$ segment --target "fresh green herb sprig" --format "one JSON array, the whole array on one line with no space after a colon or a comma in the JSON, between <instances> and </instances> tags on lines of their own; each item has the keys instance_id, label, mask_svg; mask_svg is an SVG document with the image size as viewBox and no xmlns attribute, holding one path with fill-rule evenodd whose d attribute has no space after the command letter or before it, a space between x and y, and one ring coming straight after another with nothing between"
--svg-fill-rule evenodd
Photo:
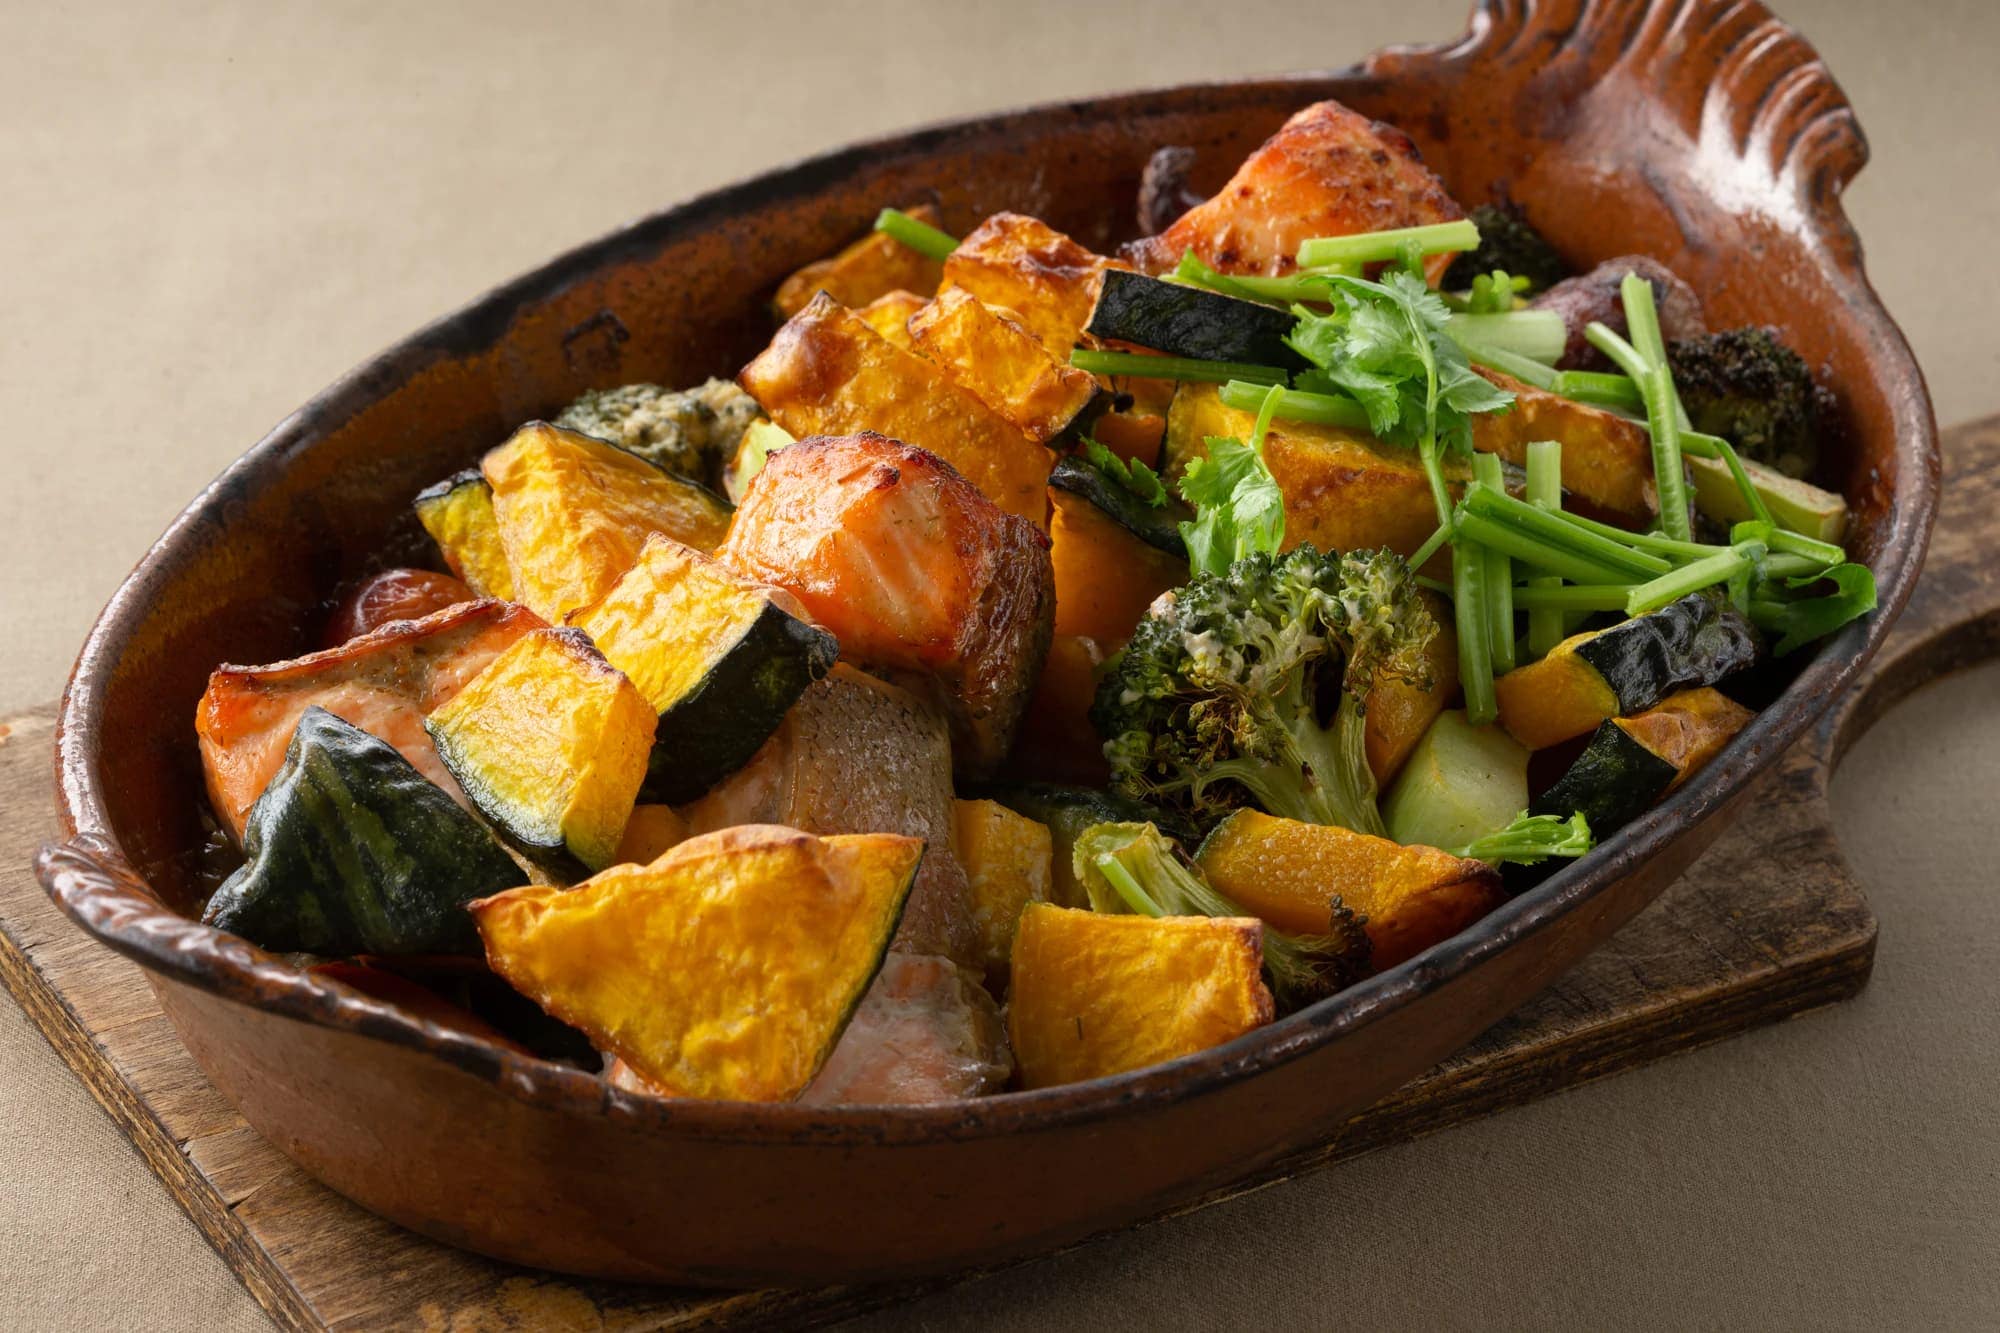
<instances>
[{"instance_id":1,"label":"fresh green herb sprig","mask_svg":"<svg viewBox=\"0 0 2000 1333\"><path fill-rule=\"evenodd\" d=\"M1248 443L1229 437L1206 437L1207 455L1191 460L1178 485L1183 498L1195 508L1196 517L1179 525L1189 552L1191 574L1225 574L1235 562L1255 553L1276 554L1281 548L1285 532L1284 495L1262 456L1264 441L1284 389L1274 385L1267 390Z\"/></svg>"},{"instance_id":2,"label":"fresh green herb sprig","mask_svg":"<svg viewBox=\"0 0 2000 1333\"><path fill-rule=\"evenodd\" d=\"M1070 353L1070 365L1093 374L1181 381L1224 383L1231 381L1241 381L1265 385L1283 384L1288 377L1282 369L1259 365L1116 351L1076 348Z\"/></svg>"},{"instance_id":3,"label":"fresh green herb sprig","mask_svg":"<svg viewBox=\"0 0 2000 1333\"><path fill-rule=\"evenodd\" d=\"M1083 444L1085 461L1116 485L1155 508L1164 506L1168 498L1164 483L1157 473L1141 458L1125 459L1094 438L1084 437Z\"/></svg>"}]
</instances>

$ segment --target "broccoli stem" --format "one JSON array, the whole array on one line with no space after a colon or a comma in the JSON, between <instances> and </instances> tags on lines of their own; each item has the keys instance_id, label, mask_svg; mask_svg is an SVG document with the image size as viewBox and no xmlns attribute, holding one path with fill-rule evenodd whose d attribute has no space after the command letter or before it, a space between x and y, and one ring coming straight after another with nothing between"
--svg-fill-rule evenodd
<instances>
[{"instance_id":1,"label":"broccoli stem","mask_svg":"<svg viewBox=\"0 0 2000 1333\"><path fill-rule=\"evenodd\" d=\"M1118 894L1120 898L1135 914L1153 917L1165 916L1164 911L1147 893L1116 853L1106 852L1095 857L1094 863L1099 872Z\"/></svg>"},{"instance_id":2,"label":"broccoli stem","mask_svg":"<svg viewBox=\"0 0 2000 1333\"><path fill-rule=\"evenodd\" d=\"M1501 673L1512 670L1516 663L1514 626L1513 573L1511 559L1503 549L1488 545L1484 548L1487 564L1485 575L1489 652L1494 672ZM1489 453L1477 453L1473 459L1474 477L1480 485L1504 492L1505 480L1499 457Z\"/></svg>"},{"instance_id":3,"label":"broccoli stem","mask_svg":"<svg viewBox=\"0 0 2000 1333\"><path fill-rule=\"evenodd\" d=\"M1526 501L1545 512L1561 510L1561 445L1558 440L1531 441L1526 448ZM1564 619L1560 608L1537 608L1524 602L1517 592L1516 603L1528 606L1528 650L1532 657L1541 658L1551 651L1564 637ZM1559 589L1562 585L1561 576L1536 576L1528 580L1528 588L1540 590Z\"/></svg>"},{"instance_id":4,"label":"broccoli stem","mask_svg":"<svg viewBox=\"0 0 2000 1333\"><path fill-rule=\"evenodd\" d=\"M1486 568L1483 552L1462 521L1453 545L1453 592L1455 624L1459 647L1460 675L1468 719L1475 725L1485 725L1497 719L1497 708L1488 643L1488 621L1484 585Z\"/></svg>"},{"instance_id":5,"label":"broccoli stem","mask_svg":"<svg viewBox=\"0 0 2000 1333\"><path fill-rule=\"evenodd\" d=\"M1342 396L1286 388L1278 399L1275 415L1286 419L1355 430L1369 430L1368 414L1359 402ZM1223 404L1236 410L1258 411L1263 405L1269 386L1238 379L1225 382L1218 396Z\"/></svg>"},{"instance_id":6,"label":"broccoli stem","mask_svg":"<svg viewBox=\"0 0 2000 1333\"><path fill-rule=\"evenodd\" d=\"M1334 265L1374 263L1401 259L1407 247L1414 246L1420 255L1474 250L1479 244L1478 228L1468 219L1343 236L1314 238L1304 241L1295 255L1299 269L1311 269Z\"/></svg>"},{"instance_id":7,"label":"broccoli stem","mask_svg":"<svg viewBox=\"0 0 2000 1333\"><path fill-rule=\"evenodd\" d=\"M1482 860L1495 865L1506 862L1528 865L1538 864L1552 856L1580 857L1592 849L1594 839L1585 816L1579 812L1566 819L1553 815L1530 816L1525 811L1506 828L1484 836L1463 847L1454 850L1453 854L1465 858Z\"/></svg>"},{"instance_id":8,"label":"broccoli stem","mask_svg":"<svg viewBox=\"0 0 2000 1333\"><path fill-rule=\"evenodd\" d=\"M873 228L888 235L905 246L940 262L951 255L959 245L958 240L947 233L897 209L884 207L878 215Z\"/></svg>"},{"instance_id":9,"label":"broccoli stem","mask_svg":"<svg viewBox=\"0 0 2000 1333\"><path fill-rule=\"evenodd\" d=\"M1265 386L1283 384L1287 378L1286 372L1274 367L1177 357L1077 348L1070 353L1070 365L1093 374L1184 381L1224 383L1232 380L1249 382Z\"/></svg>"},{"instance_id":10,"label":"broccoli stem","mask_svg":"<svg viewBox=\"0 0 2000 1333\"><path fill-rule=\"evenodd\" d=\"M1568 338L1567 328L1560 314L1552 310L1528 309L1486 314L1459 313L1449 316L1447 331L1459 344L1475 343L1486 349L1510 353L1544 365L1551 365L1561 357Z\"/></svg>"}]
</instances>

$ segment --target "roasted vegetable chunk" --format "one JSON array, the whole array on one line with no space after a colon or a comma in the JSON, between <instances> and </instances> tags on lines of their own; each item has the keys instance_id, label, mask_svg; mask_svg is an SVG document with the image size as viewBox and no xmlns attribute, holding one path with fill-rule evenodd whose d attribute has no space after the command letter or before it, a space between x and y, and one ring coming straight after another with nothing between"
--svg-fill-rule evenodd
<instances>
[{"instance_id":1,"label":"roasted vegetable chunk","mask_svg":"<svg viewBox=\"0 0 2000 1333\"><path fill-rule=\"evenodd\" d=\"M937 698L951 719L956 763L964 774L988 773L1007 751L1047 649L1055 605L1047 538L1033 525L998 509L937 457L875 434L803 440L775 454L749 492L718 558L745 577L787 590L838 639L843 657Z\"/></svg>"},{"instance_id":2,"label":"roasted vegetable chunk","mask_svg":"<svg viewBox=\"0 0 2000 1333\"><path fill-rule=\"evenodd\" d=\"M1295 269L1295 253L1305 240L1451 221L1465 214L1421 160L1412 141L1398 129L1366 118L1336 102L1326 101L1303 108L1245 161L1217 195L1187 212L1159 235L1130 244L1124 254L1144 273L1169 271L1187 250L1218 271L1240 274L1281 274ZM1449 267L1451 255L1438 255L1426 262L1433 282Z\"/></svg>"},{"instance_id":3,"label":"roasted vegetable chunk","mask_svg":"<svg viewBox=\"0 0 2000 1333\"><path fill-rule=\"evenodd\" d=\"M1053 355L1011 312L996 311L960 288L947 288L909 318L907 326L915 351L949 371L958 382L1037 443L1046 443L1071 423L1098 392L1095 378Z\"/></svg>"},{"instance_id":4,"label":"roasted vegetable chunk","mask_svg":"<svg viewBox=\"0 0 2000 1333\"><path fill-rule=\"evenodd\" d=\"M956 853L968 876L974 920L979 932L982 958L989 979L1004 978L1019 917L1027 903L1049 901L1053 845L1048 827L992 800L955 800Z\"/></svg>"},{"instance_id":5,"label":"roasted vegetable chunk","mask_svg":"<svg viewBox=\"0 0 2000 1333\"><path fill-rule=\"evenodd\" d=\"M1127 640L1148 606L1162 593L1187 581L1189 573L1185 547L1178 556L1147 543L1087 498L1071 490L1052 486L1051 560L1055 584L1055 632L1059 635L1083 636L1114 645Z\"/></svg>"},{"instance_id":6,"label":"roasted vegetable chunk","mask_svg":"<svg viewBox=\"0 0 2000 1333\"><path fill-rule=\"evenodd\" d=\"M916 839L884 834L818 838L784 827L744 826L688 840L646 866L617 866L568 891L537 886L513 890L472 905L491 967L554 1016L580 1029L667 1096L756 1101L788 1101L804 1090L825 1061L882 961L923 849Z\"/></svg>"},{"instance_id":7,"label":"roasted vegetable chunk","mask_svg":"<svg viewBox=\"0 0 2000 1333\"><path fill-rule=\"evenodd\" d=\"M395 747L427 779L455 796L459 787L443 765L423 725L424 715L444 704L506 648L544 622L525 609L493 600L457 605L414 622L396 622L335 648L258 668L224 665L212 673L195 718L208 794L217 817L240 843L250 808L278 770L300 715L315 703Z\"/></svg>"},{"instance_id":8,"label":"roasted vegetable chunk","mask_svg":"<svg viewBox=\"0 0 2000 1333\"><path fill-rule=\"evenodd\" d=\"M843 306L860 307L899 289L926 293L935 289L941 277L940 263L883 232L872 231L832 256L807 265L789 276L780 286L772 303L780 318L790 319L824 290ZM934 206L922 204L903 210L910 216L932 227L940 226L940 217Z\"/></svg>"},{"instance_id":9,"label":"roasted vegetable chunk","mask_svg":"<svg viewBox=\"0 0 2000 1333\"><path fill-rule=\"evenodd\" d=\"M635 564L602 600L572 613L569 622L585 631L605 658L635 684L659 715L643 795L648 800L673 803L692 800L749 759L811 682L824 675L840 652L835 637L780 604L784 594L746 582L715 561L663 536L649 537Z\"/></svg>"},{"instance_id":10,"label":"roasted vegetable chunk","mask_svg":"<svg viewBox=\"0 0 2000 1333\"><path fill-rule=\"evenodd\" d=\"M1005 309L1040 340L1049 353L1065 363L1088 322L1108 261L1034 217L1004 211L991 216L964 239L943 265L943 287L961 289L990 306Z\"/></svg>"},{"instance_id":11,"label":"roasted vegetable chunk","mask_svg":"<svg viewBox=\"0 0 2000 1333\"><path fill-rule=\"evenodd\" d=\"M1567 816L1580 811L1600 839L1626 824L1707 764L1755 715L1710 687L1677 692L1657 706L1630 717L1608 719L1600 725L1588 746L1559 780L1532 803L1530 813Z\"/></svg>"},{"instance_id":12,"label":"roasted vegetable chunk","mask_svg":"<svg viewBox=\"0 0 2000 1333\"><path fill-rule=\"evenodd\" d=\"M1538 440L1556 440L1562 445L1562 485L1567 494L1607 520L1637 529L1650 526L1655 507L1650 437L1642 425L1607 411L1535 388L1488 368L1477 368L1480 375L1514 394L1514 405L1509 411L1480 413L1472 417L1473 446L1518 466L1525 464L1528 443Z\"/></svg>"},{"instance_id":13,"label":"roasted vegetable chunk","mask_svg":"<svg viewBox=\"0 0 2000 1333\"><path fill-rule=\"evenodd\" d=\"M1437 593L1426 590L1422 595L1438 628L1428 644L1429 684L1389 675L1379 679L1367 694L1364 733L1367 761L1379 786L1384 787L1395 777L1419 741L1458 691L1458 653L1455 626L1448 606Z\"/></svg>"},{"instance_id":14,"label":"roasted vegetable chunk","mask_svg":"<svg viewBox=\"0 0 2000 1333\"><path fill-rule=\"evenodd\" d=\"M518 599L551 622L602 597L635 561L647 535L657 532L705 552L719 544L729 524L729 507L719 496L601 440L535 421L484 457L482 471L493 492L494 510Z\"/></svg>"},{"instance_id":15,"label":"roasted vegetable chunk","mask_svg":"<svg viewBox=\"0 0 2000 1333\"><path fill-rule=\"evenodd\" d=\"M648 863L690 836L686 819L673 807L660 804L641 804L635 806L625 826L614 854L614 863Z\"/></svg>"},{"instance_id":16,"label":"roasted vegetable chunk","mask_svg":"<svg viewBox=\"0 0 2000 1333\"><path fill-rule=\"evenodd\" d=\"M908 350L913 349L914 343L908 325L909 320L929 303L928 298L906 290L897 290L886 294L856 309L855 313L881 336L898 347Z\"/></svg>"},{"instance_id":17,"label":"roasted vegetable chunk","mask_svg":"<svg viewBox=\"0 0 2000 1333\"><path fill-rule=\"evenodd\" d=\"M1661 702L1676 689L1713 684L1757 662L1764 654L1762 635L1739 611L1721 599L1703 591L1601 631L1577 635L1563 641L1544 658L1506 673L1494 682L1500 722L1522 745L1538 750L1589 732L1606 719L1639 712Z\"/></svg>"},{"instance_id":18,"label":"roasted vegetable chunk","mask_svg":"<svg viewBox=\"0 0 2000 1333\"><path fill-rule=\"evenodd\" d=\"M691 834L747 823L781 824L819 834L892 832L923 839L927 848L895 945L900 950L945 956L976 966L978 947L965 873L951 853L953 830L951 758L946 722L937 707L901 688L842 663L805 691L778 730L750 762L699 800L681 808Z\"/></svg>"},{"instance_id":19,"label":"roasted vegetable chunk","mask_svg":"<svg viewBox=\"0 0 2000 1333\"><path fill-rule=\"evenodd\" d=\"M1200 847L1196 861L1214 887L1270 925L1289 932L1324 931L1334 897L1364 918L1376 968L1392 967L1459 931L1500 903L1500 878L1490 866L1429 847L1407 846L1334 826L1304 823L1243 809L1218 825Z\"/></svg>"},{"instance_id":20,"label":"roasted vegetable chunk","mask_svg":"<svg viewBox=\"0 0 2000 1333\"><path fill-rule=\"evenodd\" d=\"M1437 527L1437 509L1416 450L1380 443L1366 433L1281 419L1273 422L1264 442L1264 459L1285 497L1285 549L1309 544L1329 553L1385 547L1407 556L1415 552ZM1187 384L1176 393L1168 417L1164 462L1167 475L1178 478L1193 458L1207 456L1206 437L1221 436L1250 439L1256 415L1223 405L1213 384ZM1444 459L1444 473L1453 484L1470 478L1470 467L1462 457L1454 455Z\"/></svg>"},{"instance_id":21,"label":"roasted vegetable chunk","mask_svg":"<svg viewBox=\"0 0 2000 1333\"><path fill-rule=\"evenodd\" d=\"M468 586L456 578L426 570L410 568L390 568L365 578L338 601L322 636L322 647L334 648L395 621L416 620L455 605L478 599Z\"/></svg>"},{"instance_id":22,"label":"roasted vegetable chunk","mask_svg":"<svg viewBox=\"0 0 2000 1333\"><path fill-rule=\"evenodd\" d=\"M491 488L478 468L469 468L419 493L413 503L420 522L435 541L451 570L478 595L513 601L513 583L495 516Z\"/></svg>"},{"instance_id":23,"label":"roasted vegetable chunk","mask_svg":"<svg viewBox=\"0 0 2000 1333\"><path fill-rule=\"evenodd\" d=\"M779 425L798 438L874 431L941 456L998 507L1045 528L1047 520L1044 487L1054 455L954 379L945 368L880 336L856 313L823 296L803 308L741 373L740 381Z\"/></svg>"},{"instance_id":24,"label":"roasted vegetable chunk","mask_svg":"<svg viewBox=\"0 0 2000 1333\"><path fill-rule=\"evenodd\" d=\"M730 380L712 379L686 390L671 390L655 384L639 383L588 392L564 409L554 425L610 442L672 473L707 485L715 481L751 423L761 415L754 400Z\"/></svg>"},{"instance_id":25,"label":"roasted vegetable chunk","mask_svg":"<svg viewBox=\"0 0 2000 1333\"><path fill-rule=\"evenodd\" d=\"M1274 999L1261 979L1262 925L1253 919L1108 915L1034 903L1023 911L1013 949L1009 1031L1023 1086L1032 1089L1113 1075L1193 1054L1227 1042L1273 1020Z\"/></svg>"},{"instance_id":26,"label":"roasted vegetable chunk","mask_svg":"<svg viewBox=\"0 0 2000 1333\"><path fill-rule=\"evenodd\" d=\"M524 636L425 722L440 757L477 808L526 850L542 854L565 851L591 869L610 864L643 778L654 735L656 714L642 693L603 658L579 629L548 629Z\"/></svg>"},{"instance_id":27,"label":"roasted vegetable chunk","mask_svg":"<svg viewBox=\"0 0 2000 1333\"><path fill-rule=\"evenodd\" d=\"M389 745L316 706L301 714L279 770L250 813L244 844L248 860L211 897L203 921L275 951L332 954L476 953L477 937L465 903L522 882L525 876L488 831Z\"/></svg>"},{"instance_id":28,"label":"roasted vegetable chunk","mask_svg":"<svg viewBox=\"0 0 2000 1333\"><path fill-rule=\"evenodd\" d=\"M1104 786L1111 773L1102 753L1102 742L1088 718L1106 654L1095 639L1058 633L1052 637L1047 655L1003 770L1006 774L1023 779Z\"/></svg>"}]
</instances>

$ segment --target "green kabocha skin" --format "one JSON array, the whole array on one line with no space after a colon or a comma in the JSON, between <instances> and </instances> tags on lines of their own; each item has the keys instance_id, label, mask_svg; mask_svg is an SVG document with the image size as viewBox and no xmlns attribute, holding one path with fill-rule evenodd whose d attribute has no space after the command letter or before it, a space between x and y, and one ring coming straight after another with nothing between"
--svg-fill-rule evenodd
<instances>
[{"instance_id":1,"label":"green kabocha skin","mask_svg":"<svg viewBox=\"0 0 2000 1333\"><path fill-rule=\"evenodd\" d=\"M1288 311L1194 287L1115 269L1106 271L1104 284L1086 329L1092 335L1182 357L1303 370L1307 361L1285 341L1298 320Z\"/></svg>"},{"instance_id":2,"label":"green kabocha skin","mask_svg":"<svg viewBox=\"0 0 2000 1333\"><path fill-rule=\"evenodd\" d=\"M1621 716L1651 708L1679 689L1713 684L1760 661L1765 651L1761 634L1745 616L1723 598L1705 591L1691 594L1657 610L1607 628L1577 645L1573 652L1599 674L1617 697Z\"/></svg>"},{"instance_id":3,"label":"green kabocha skin","mask_svg":"<svg viewBox=\"0 0 2000 1333\"><path fill-rule=\"evenodd\" d=\"M710 658L695 685L661 713L640 800L676 804L698 798L726 776L742 767L778 726L806 688L827 673L839 655L838 641L827 631L793 617L768 601L740 639L709 649ZM688 644L688 651L699 651L699 644Z\"/></svg>"},{"instance_id":4,"label":"green kabocha skin","mask_svg":"<svg viewBox=\"0 0 2000 1333\"><path fill-rule=\"evenodd\" d=\"M479 952L479 937L464 903L522 884L527 878L487 829L386 743L316 706L303 712L279 770L249 814L244 842L249 861L219 887L203 913L204 922L278 952L301 951L333 956Z\"/></svg>"},{"instance_id":5,"label":"green kabocha skin","mask_svg":"<svg viewBox=\"0 0 2000 1333\"><path fill-rule=\"evenodd\" d=\"M1553 815L1564 818L1581 811L1596 838L1604 838L1651 807L1679 775L1676 765L1645 747L1613 719L1602 722L1585 749L1559 780L1530 804L1531 815Z\"/></svg>"},{"instance_id":6,"label":"green kabocha skin","mask_svg":"<svg viewBox=\"0 0 2000 1333\"><path fill-rule=\"evenodd\" d=\"M1170 495L1161 506L1150 505L1143 498L1105 475L1100 469L1084 459L1071 456L1059 459L1051 472L1048 485L1086 499L1114 521L1156 549L1185 561L1188 552L1179 524L1193 519L1193 513L1184 503Z\"/></svg>"}]
</instances>

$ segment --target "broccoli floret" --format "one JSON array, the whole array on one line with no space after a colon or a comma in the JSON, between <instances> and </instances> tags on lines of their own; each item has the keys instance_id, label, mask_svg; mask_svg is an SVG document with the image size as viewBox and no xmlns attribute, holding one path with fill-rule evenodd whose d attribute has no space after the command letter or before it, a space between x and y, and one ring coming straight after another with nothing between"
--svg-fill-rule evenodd
<instances>
[{"instance_id":1,"label":"broccoli floret","mask_svg":"<svg viewBox=\"0 0 2000 1333\"><path fill-rule=\"evenodd\" d=\"M1155 602L1101 684L1090 714L1103 737L1116 791L1176 809L1205 826L1247 801L1280 816L1383 835L1375 782L1365 756L1364 711L1368 692L1381 679L1393 677L1429 688L1428 644L1438 629L1407 563L1392 551L1361 551L1334 556L1303 545L1284 555L1252 554L1219 573L1205 573Z\"/></svg>"},{"instance_id":2,"label":"broccoli floret","mask_svg":"<svg viewBox=\"0 0 2000 1333\"><path fill-rule=\"evenodd\" d=\"M617 444L669 471L707 485L715 485L745 432L762 413L755 400L730 380L710 379L698 387L672 391L655 384L639 383L585 393L563 411L554 424Z\"/></svg>"},{"instance_id":3,"label":"broccoli floret","mask_svg":"<svg viewBox=\"0 0 2000 1333\"><path fill-rule=\"evenodd\" d=\"M1175 845L1151 823L1109 823L1093 826L1078 837L1073 850L1074 874L1084 887L1094 911L1158 916L1253 917L1210 885L1200 871L1185 862ZM1328 932L1316 935L1297 935L1264 926L1263 963L1275 1000L1288 1011L1335 993L1365 977L1372 968L1372 949L1365 917L1355 914L1336 894L1330 902Z\"/></svg>"},{"instance_id":4,"label":"broccoli floret","mask_svg":"<svg viewBox=\"0 0 2000 1333\"><path fill-rule=\"evenodd\" d=\"M1795 477L1806 477L1818 460L1817 426L1825 396L1804 360L1769 328L1746 327L1668 343L1668 361L1680 396L1694 430L1727 438L1741 453Z\"/></svg>"},{"instance_id":5,"label":"broccoli floret","mask_svg":"<svg viewBox=\"0 0 2000 1333\"><path fill-rule=\"evenodd\" d=\"M1556 251L1514 208L1480 204L1471 210L1470 217L1480 233L1477 249L1459 254L1445 274L1442 286L1448 290L1458 291L1470 288L1478 276L1497 270L1528 279L1533 292L1544 289L1570 276L1571 270Z\"/></svg>"}]
</instances>

